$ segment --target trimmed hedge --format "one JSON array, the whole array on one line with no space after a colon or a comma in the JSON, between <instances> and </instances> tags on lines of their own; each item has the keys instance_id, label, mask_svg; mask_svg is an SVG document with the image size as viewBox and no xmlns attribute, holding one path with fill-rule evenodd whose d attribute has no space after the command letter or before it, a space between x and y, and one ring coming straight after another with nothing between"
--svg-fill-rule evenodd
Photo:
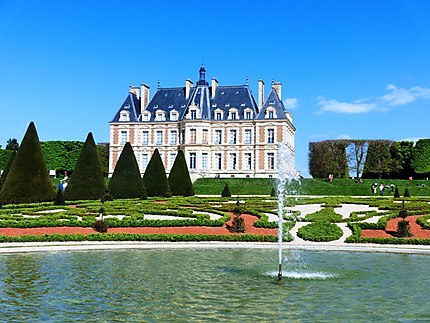
<instances>
[{"instance_id":1,"label":"trimmed hedge","mask_svg":"<svg viewBox=\"0 0 430 323\"><path fill-rule=\"evenodd\" d=\"M297 236L305 240L317 242L324 242L337 240L341 238L343 234L342 229L335 224L331 223L318 221L304 226L298 229Z\"/></svg>"},{"instance_id":2,"label":"trimmed hedge","mask_svg":"<svg viewBox=\"0 0 430 323\"><path fill-rule=\"evenodd\" d=\"M171 194L164 166L159 153L158 149L155 150L146 168L143 178L144 185L147 193L148 197L160 196L160 197L168 195L170 193Z\"/></svg>"}]
</instances>

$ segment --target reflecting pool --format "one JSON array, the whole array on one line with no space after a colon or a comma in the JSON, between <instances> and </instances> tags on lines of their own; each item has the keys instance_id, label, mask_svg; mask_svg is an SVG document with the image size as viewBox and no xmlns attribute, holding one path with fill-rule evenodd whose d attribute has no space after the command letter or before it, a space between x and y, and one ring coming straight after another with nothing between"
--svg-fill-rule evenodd
<instances>
[{"instance_id":1,"label":"reflecting pool","mask_svg":"<svg viewBox=\"0 0 430 323\"><path fill-rule=\"evenodd\" d=\"M2 321L99 322L133 322L240 321L244 322L273 321L403 321L430 320L429 280L430 256L414 254L391 254L356 252L338 252L284 251L283 281L277 282L277 251L273 249L155 249L141 250L70 251L10 254L0 254L0 316Z\"/></svg>"}]
</instances>

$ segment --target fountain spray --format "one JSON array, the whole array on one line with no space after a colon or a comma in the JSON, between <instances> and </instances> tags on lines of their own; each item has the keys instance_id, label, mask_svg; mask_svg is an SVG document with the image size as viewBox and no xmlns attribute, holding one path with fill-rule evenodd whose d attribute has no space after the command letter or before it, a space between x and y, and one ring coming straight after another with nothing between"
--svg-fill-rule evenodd
<instances>
[{"instance_id":1,"label":"fountain spray","mask_svg":"<svg viewBox=\"0 0 430 323\"><path fill-rule=\"evenodd\" d=\"M285 190L286 184L288 184L293 180L299 180L299 175L294 165L294 161L289 148L286 144L280 143L278 146L278 171L277 188L278 210L278 260L279 258L278 267L278 281L282 280L282 252L283 230L284 199L285 195Z\"/></svg>"}]
</instances>

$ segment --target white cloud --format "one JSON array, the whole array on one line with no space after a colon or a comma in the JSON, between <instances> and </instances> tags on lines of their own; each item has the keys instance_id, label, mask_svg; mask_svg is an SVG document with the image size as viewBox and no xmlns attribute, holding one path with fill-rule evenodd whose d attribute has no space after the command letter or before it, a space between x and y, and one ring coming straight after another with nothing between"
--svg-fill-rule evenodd
<instances>
[{"instance_id":1,"label":"white cloud","mask_svg":"<svg viewBox=\"0 0 430 323\"><path fill-rule=\"evenodd\" d=\"M298 103L298 99L296 98L286 98L283 102L284 105L287 110L293 110L297 107Z\"/></svg>"},{"instance_id":2,"label":"white cloud","mask_svg":"<svg viewBox=\"0 0 430 323\"><path fill-rule=\"evenodd\" d=\"M338 136L337 135L336 139L351 139L352 137L350 135L346 134L342 134Z\"/></svg>"},{"instance_id":3,"label":"white cloud","mask_svg":"<svg viewBox=\"0 0 430 323\"><path fill-rule=\"evenodd\" d=\"M317 104L320 109L317 113L330 112L338 113L353 114L364 113L373 110L378 106L376 104L371 102L369 103L364 103L369 99L362 99L356 100L352 102L342 102L332 99L327 99L323 97L317 97L318 102Z\"/></svg>"},{"instance_id":4,"label":"white cloud","mask_svg":"<svg viewBox=\"0 0 430 323\"><path fill-rule=\"evenodd\" d=\"M413 87L409 89L399 88L392 84L389 84L385 89L391 92L385 95L380 98L381 100L390 106L398 106L407 104L412 102L418 99L430 99L430 89L417 86Z\"/></svg>"}]
</instances>

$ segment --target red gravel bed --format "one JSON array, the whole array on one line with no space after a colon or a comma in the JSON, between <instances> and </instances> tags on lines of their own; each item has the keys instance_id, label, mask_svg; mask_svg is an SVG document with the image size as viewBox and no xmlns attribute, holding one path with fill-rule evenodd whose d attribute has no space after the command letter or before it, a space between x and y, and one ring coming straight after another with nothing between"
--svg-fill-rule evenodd
<instances>
[{"instance_id":1,"label":"red gravel bed","mask_svg":"<svg viewBox=\"0 0 430 323\"><path fill-rule=\"evenodd\" d=\"M190 226L178 227L125 227L109 228L107 233L149 234L196 234L219 235L224 235L237 234L235 233L230 233L225 224L223 227ZM37 228L0 228L0 235L7 236L37 235L54 234L86 234L97 233L93 228L79 227L41 227ZM257 221L257 217L248 214L244 214L240 216L244 219L246 228L245 234L262 235L277 235L277 229L257 228L252 225ZM233 215L232 218L226 223L231 225L233 220Z\"/></svg>"},{"instance_id":2,"label":"red gravel bed","mask_svg":"<svg viewBox=\"0 0 430 323\"><path fill-rule=\"evenodd\" d=\"M362 230L361 237L366 238L392 238L396 236L394 234L397 230L397 226L398 222L402 220L402 218L397 218L388 220L387 225L385 230ZM412 238L426 239L430 239L430 230L424 229L418 224L416 222L417 218L423 215L418 215L416 216L410 216L406 217L406 220L409 221L410 226L410 230L412 234Z\"/></svg>"}]
</instances>

